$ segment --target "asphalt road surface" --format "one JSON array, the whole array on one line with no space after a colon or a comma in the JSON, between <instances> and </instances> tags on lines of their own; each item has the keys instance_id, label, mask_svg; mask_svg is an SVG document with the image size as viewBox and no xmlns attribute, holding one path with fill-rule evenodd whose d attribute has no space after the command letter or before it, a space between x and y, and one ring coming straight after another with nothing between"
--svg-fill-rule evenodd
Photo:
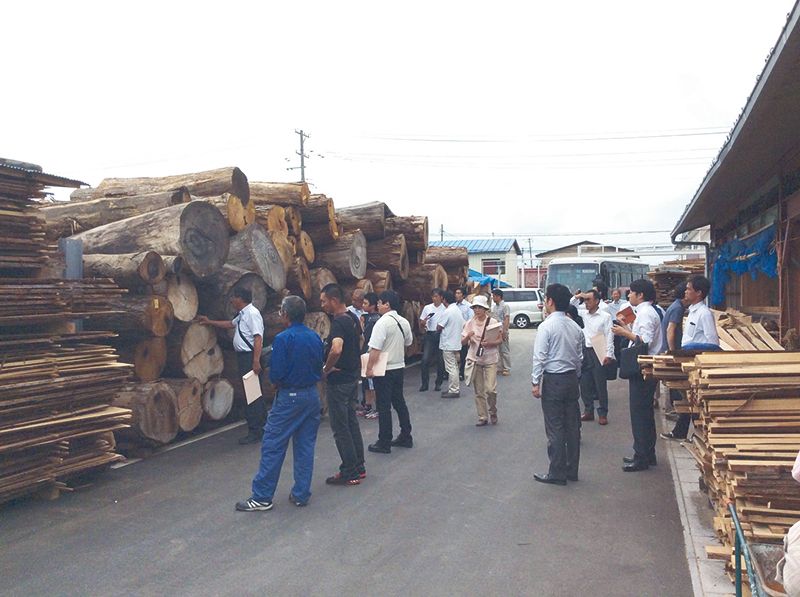
<instances>
[{"instance_id":1,"label":"asphalt road surface","mask_svg":"<svg viewBox=\"0 0 800 597\"><path fill-rule=\"evenodd\" d=\"M512 376L499 379L499 425L476 428L472 389L463 389L459 400L442 400L435 391L419 394L419 367L406 371L406 396L411 411L415 448L367 456L368 478L357 487L327 487L323 479L337 470L338 458L327 419L323 421L318 438L312 500L307 508L296 508L287 501L291 484L291 449L286 461L272 512L236 513L233 504L249 495L250 480L258 464L259 445L237 446L242 429L236 429L104 474L94 484L52 502L26 501L0 510L0 593L7 595L425 595L689 596L692 591L668 462L659 445L660 466L642 473L623 474L620 459L631 451L626 382L612 383L609 427L584 423L579 481L562 487L534 483L532 473L547 470L546 444L540 406L530 393L530 356L535 330L512 330ZM361 421L365 441L375 441L378 421Z\"/></svg>"}]
</instances>

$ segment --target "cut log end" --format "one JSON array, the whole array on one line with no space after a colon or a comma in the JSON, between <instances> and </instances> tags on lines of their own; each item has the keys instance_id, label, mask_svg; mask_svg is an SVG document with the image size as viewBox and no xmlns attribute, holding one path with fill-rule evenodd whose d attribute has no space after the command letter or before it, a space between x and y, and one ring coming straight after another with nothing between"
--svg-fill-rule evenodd
<instances>
[{"instance_id":1,"label":"cut log end","mask_svg":"<svg viewBox=\"0 0 800 597\"><path fill-rule=\"evenodd\" d=\"M202 408L204 415L208 420L215 421L220 421L227 417L232 408L234 399L234 388L227 380L221 379L210 381L206 384L202 399Z\"/></svg>"},{"instance_id":2,"label":"cut log end","mask_svg":"<svg viewBox=\"0 0 800 597\"><path fill-rule=\"evenodd\" d=\"M180 218L180 242L183 259L193 273L200 278L204 278L218 271L227 260L229 248L229 228L227 220L213 204L203 201L191 201L182 212Z\"/></svg>"},{"instance_id":3,"label":"cut log end","mask_svg":"<svg viewBox=\"0 0 800 597\"><path fill-rule=\"evenodd\" d=\"M134 373L139 380L143 381L152 381L160 377L166 364L167 352L167 345L164 337L149 337L141 340L136 344L133 354Z\"/></svg>"}]
</instances>

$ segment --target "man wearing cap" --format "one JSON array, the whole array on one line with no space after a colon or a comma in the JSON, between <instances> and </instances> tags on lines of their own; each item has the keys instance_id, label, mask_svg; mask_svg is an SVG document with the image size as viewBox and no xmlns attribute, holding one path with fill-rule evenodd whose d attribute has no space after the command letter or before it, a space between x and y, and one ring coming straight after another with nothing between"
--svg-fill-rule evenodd
<instances>
[{"instance_id":1,"label":"man wearing cap","mask_svg":"<svg viewBox=\"0 0 800 597\"><path fill-rule=\"evenodd\" d=\"M490 316L490 308L486 296L477 296L471 306L475 316L468 320L462 332L462 342L468 349L466 360L474 363L471 383L475 393L475 400L478 416L477 427L487 426L490 420L493 425L498 423L496 400L497 396L496 385L497 363L499 359L499 348L502 338L487 338L485 331L492 325L499 325L497 321Z\"/></svg>"}]
</instances>

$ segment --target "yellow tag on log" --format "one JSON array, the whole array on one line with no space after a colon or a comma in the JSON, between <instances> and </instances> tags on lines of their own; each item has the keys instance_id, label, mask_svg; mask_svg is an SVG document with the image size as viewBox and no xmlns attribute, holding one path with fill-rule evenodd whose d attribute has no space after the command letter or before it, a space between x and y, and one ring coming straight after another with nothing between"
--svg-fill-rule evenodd
<instances>
[{"instance_id":1,"label":"yellow tag on log","mask_svg":"<svg viewBox=\"0 0 800 597\"><path fill-rule=\"evenodd\" d=\"M158 310L159 308L159 300L158 298L154 298L153 301L153 306L155 310Z\"/></svg>"}]
</instances>

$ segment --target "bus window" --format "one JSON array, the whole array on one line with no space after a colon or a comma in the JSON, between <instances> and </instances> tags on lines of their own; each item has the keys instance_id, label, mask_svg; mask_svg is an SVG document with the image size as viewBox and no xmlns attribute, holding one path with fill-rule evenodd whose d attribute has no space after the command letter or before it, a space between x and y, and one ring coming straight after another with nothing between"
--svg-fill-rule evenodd
<instances>
[{"instance_id":1,"label":"bus window","mask_svg":"<svg viewBox=\"0 0 800 597\"><path fill-rule=\"evenodd\" d=\"M552 264L548 267L547 280L548 285L556 283L562 284L568 287L572 293L578 290L588 290L592 288L593 281L598 275L598 264L575 263L565 264Z\"/></svg>"}]
</instances>

